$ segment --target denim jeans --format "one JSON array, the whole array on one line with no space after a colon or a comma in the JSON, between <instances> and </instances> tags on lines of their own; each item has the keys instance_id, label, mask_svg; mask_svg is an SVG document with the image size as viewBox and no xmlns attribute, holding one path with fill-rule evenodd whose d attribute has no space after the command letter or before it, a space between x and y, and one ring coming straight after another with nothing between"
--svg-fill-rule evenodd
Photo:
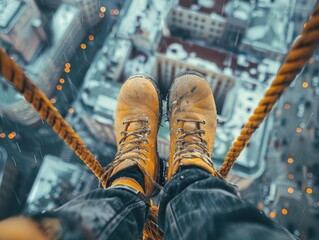
<instances>
[{"instance_id":1,"label":"denim jeans","mask_svg":"<svg viewBox=\"0 0 319 240\"><path fill-rule=\"evenodd\" d=\"M215 178L205 171L197 168L191 168L180 171L164 187L159 209L159 225L165 233L165 239L243 239L247 240L254 239L295 239L292 235L286 230L275 223L252 205L240 199L236 187L222 180ZM141 238L144 224L147 218L149 206L145 200L135 191L127 187L118 186L105 189L99 189L70 201L54 213L64 221L73 221L92 233L95 239L136 239ZM66 228L62 236L72 236L66 232L70 228Z\"/></svg>"}]
</instances>

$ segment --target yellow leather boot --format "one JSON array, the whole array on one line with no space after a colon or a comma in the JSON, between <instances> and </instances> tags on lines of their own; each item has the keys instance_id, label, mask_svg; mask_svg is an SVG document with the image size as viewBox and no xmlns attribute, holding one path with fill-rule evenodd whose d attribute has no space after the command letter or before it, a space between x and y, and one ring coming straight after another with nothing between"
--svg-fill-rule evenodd
<instances>
[{"instance_id":1,"label":"yellow leather boot","mask_svg":"<svg viewBox=\"0 0 319 240\"><path fill-rule=\"evenodd\" d=\"M138 75L130 78L125 82L120 90L117 107L115 114L115 130L117 145L117 153L114 160L105 168L105 172L100 180L104 185L109 186L124 185L132 188L142 193L146 196L151 196L155 190L155 185L158 186L156 182L159 177L159 158L157 152L157 147L156 140L161 118L161 100L159 91L155 83L150 77ZM125 176L126 175L122 172L135 165L142 173L144 177L144 187L134 178ZM120 170L123 174L119 175ZM117 177L110 182L114 177Z\"/></svg>"},{"instance_id":2,"label":"yellow leather boot","mask_svg":"<svg viewBox=\"0 0 319 240\"><path fill-rule=\"evenodd\" d=\"M181 166L196 166L205 170L215 176L221 177L215 169L212 160L212 154L217 122L217 115L215 103L212 91L208 83L202 75L198 73L189 71L183 72L177 76L172 84L169 92L168 111L168 116L170 120L170 153L168 161L168 167L167 180L171 179Z\"/></svg>"}]
</instances>

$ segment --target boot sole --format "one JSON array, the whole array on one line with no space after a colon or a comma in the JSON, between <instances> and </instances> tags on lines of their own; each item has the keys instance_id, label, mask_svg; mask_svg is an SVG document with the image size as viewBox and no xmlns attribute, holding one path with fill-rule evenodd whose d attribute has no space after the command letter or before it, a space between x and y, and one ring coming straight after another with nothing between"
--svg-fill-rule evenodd
<instances>
[{"instance_id":1,"label":"boot sole","mask_svg":"<svg viewBox=\"0 0 319 240\"><path fill-rule=\"evenodd\" d=\"M158 98L159 102L159 115L158 124L157 135L155 136L158 136L158 132L160 127L160 125L162 118L162 99L160 91L155 80L155 79L148 75L138 74L136 75L134 75L127 79L125 82L131 80L135 78L142 78L146 79L150 81L154 87L157 93ZM163 186L164 184L163 178L161 173L164 172L164 167L163 163L160 158L158 152L157 145L156 143L156 147L157 161L158 161L157 165L159 166L158 169L158 175L156 181L159 185ZM158 194L160 191L161 190L156 187L154 187L154 189L150 196L151 197L152 197Z\"/></svg>"}]
</instances>

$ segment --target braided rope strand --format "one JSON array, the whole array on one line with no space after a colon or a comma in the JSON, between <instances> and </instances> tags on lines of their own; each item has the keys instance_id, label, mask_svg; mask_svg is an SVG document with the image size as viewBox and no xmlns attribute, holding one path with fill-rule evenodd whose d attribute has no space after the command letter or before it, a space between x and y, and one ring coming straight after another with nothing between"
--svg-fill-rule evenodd
<instances>
[{"instance_id":1,"label":"braided rope strand","mask_svg":"<svg viewBox=\"0 0 319 240\"><path fill-rule=\"evenodd\" d=\"M266 92L247 122L225 157L224 162L219 171L223 177L226 177L234 163L248 142L255 131L267 116L284 91L301 71L309 59L313 54L319 42L319 4L318 4L308 23L307 22L304 28L302 34L293 45L284 62L276 75L274 80L269 88Z\"/></svg>"},{"instance_id":2,"label":"braided rope strand","mask_svg":"<svg viewBox=\"0 0 319 240\"><path fill-rule=\"evenodd\" d=\"M38 87L34 85L32 81L28 78L20 67L8 56L4 52L0 47L0 72L6 80L12 83L17 90L24 96L26 101L29 102L42 118L46 120L47 122L58 135L77 155L91 170L99 179L105 171L90 151L68 123L67 123L45 95Z\"/></svg>"}]
</instances>

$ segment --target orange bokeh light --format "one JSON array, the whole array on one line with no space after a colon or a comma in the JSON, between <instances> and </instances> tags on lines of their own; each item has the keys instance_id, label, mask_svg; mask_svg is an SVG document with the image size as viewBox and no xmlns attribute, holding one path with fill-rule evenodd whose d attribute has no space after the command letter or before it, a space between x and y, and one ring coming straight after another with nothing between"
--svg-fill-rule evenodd
<instances>
[{"instance_id":1,"label":"orange bokeh light","mask_svg":"<svg viewBox=\"0 0 319 240\"><path fill-rule=\"evenodd\" d=\"M289 159L288 157L288 163L291 164L294 162L294 159L290 157Z\"/></svg>"},{"instance_id":2,"label":"orange bokeh light","mask_svg":"<svg viewBox=\"0 0 319 240\"><path fill-rule=\"evenodd\" d=\"M118 9L114 9L113 12L114 15L118 15L119 14L119 10Z\"/></svg>"},{"instance_id":3,"label":"orange bokeh light","mask_svg":"<svg viewBox=\"0 0 319 240\"><path fill-rule=\"evenodd\" d=\"M291 187L290 186L287 190L289 194L290 192L290 194L294 192L294 189Z\"/></svg>"},{"instance_id":4,"label":"orange bokeh light","mask_svg":"<svg viewBox=\"0 0 319 240\"><path fill-rule=\"evenodd\" d=\"M94 39L94 36L93 35L89 35L88 39L91 41L95 40Z\"/></svg>"},{"instance_id":5,"label":"orange bokeh light","mask_svg":"<svg viewBox=\"0 0 319 240\"><path fill-rule=\"evenodd\" d=\"M306 187L306 193L308 194L312 194L313 192L312 188L308 187L307 189Z\"/></svg>"},{"instance_id":6,"label":"orange bokeh light","mask_svg":"<svg viewBox=\"0 0 319 240\"><path fill-rule=\"evenodd\" d=\"M11 139L15 138L16 134L15 132L10 132L12 133L8 134L8 138Z\"/></svg>"},{"instance_id":7,"label":"orange bokeh light","mask_svg":"<svg viewBox=\"0 0 319 240\"><path fill-rule=\"evenodd\" d=\"M287 215L288 214L288 210L284 208L281 210L281 212L283 215Z\"/></svg>"},{"instance_id":8,"label":"orange bokeh light","mask_svg":"<svg viewBox=\"0 0 319 240\"><path fill-rule=\"evenodd\" d=\"M65 80L62 78L60 78L59 81L61 84L65 83Z\"/></svg>"},{"instance_id":9,"label":"orange bokeh light","mask_svg":"<svg viewBox=\"0 0 319 240\"><path fill-rule=\"evenodd\" d=\"M308 82L303 82L302 85L303 88L308 88L309 85Z\"/></svg>"},{"instance_id":10,"label":"orange bokeh light","mask_svg":"<svg viewBox=\"0 0 319 240\"><path fill-rule=\"evenodd\" d=\"M100 10L103 14L106 10L106 7L102 6L101 5Z\"/></svg>"},{"instance_id":11,"label":"orange bokeh light","mask_svg":"<svg viewBox=\"0 0 319 240\"><path fill-rule=\"evenodd\" d=\"M56 88L56 89L60 91L61 89L62 91L62 86L61 85L57 85Z\"/></svg>"},{"instance_id":12,"label":"orange bokeh light","mask_svg":"<svg viewBox=\"0 0 319 240\"><path fill-rule=\"evenodd\" d=\"M83 43L79 46L83 49L86 49L86 44Z\"/></svg>"}]
</instances>

